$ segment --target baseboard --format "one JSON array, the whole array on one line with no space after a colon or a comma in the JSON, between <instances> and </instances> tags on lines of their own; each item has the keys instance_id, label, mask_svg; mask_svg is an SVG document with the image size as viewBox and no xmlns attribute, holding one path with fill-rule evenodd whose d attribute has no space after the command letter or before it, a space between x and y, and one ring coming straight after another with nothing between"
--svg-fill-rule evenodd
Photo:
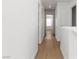
<instances>
[{"instance_id":1,"label":"baseboard","mask_svg":"<svg viewBox=\"0 0 79 59\"><path fill-rule=\"evenodd\" d=\"M42 44L43 40L44 42L45 36L41 39L40 39L38 44L40 44L38 45Z\"/></svg>"},{"instance_id":2,"label":"baseboard","mask_svg":"<svg viewBox=\"0 0 79 59\"><path fill-rule=\"evenodd\" d=\"M57 41L58 46L60 47L60 41Z\"/></svg>"},{"instance_id":3,"label":"baseboard","mask_svg":"<svg viewBox=\"0 0 79 59\"><path fill-rule=\"evenodd\" d=\"M66 59L64 53L63 49L62 49L60 45L60 50L62 54L63 58L64 59Z\"/></svg>"},{"instance_id":4,"label":"baseboard","mask_svg":"<svg viewBox=\"0 0 79 59\"><path fill-rule=\"evenodd\" d=\"M43 39L40 39L39 42L39 44L41 44Z\"/></svg>"},{"instance_id":5,"label":"baseboard","mask_svg":"<svg viewBox=\"0 0 79 59\"><path fill-rule=\"evenodd\" d=\"M57 44L60 48L61 41L55 37L55 38L57 42Z\"/></svg>"},{"instance_id":6,"label":"baseboard","mask_svg":"<svg viewBox=\"0 0 79 59\"><path fill-rule=\"evenodd\" d=\"M38 46L33 56L33 59L35 59L38 52Z\"/></svg>"},{"instance_id":7,"label":"baseboard","mask_svg":"<svg viewBox=\"0 0 79 59\"><path fill-rule=\"evenodd\" d=\"M55 36L55 37L58 43L60 40L59 38Z\"/></svg>"},{"instance_id":8,"label":"baseboard","mask_svg":"<svg viewBox=\"0 0 79 59\"><path fill-rule=\"evenodd\" d=\"M61 53L63 57L63 59L64 59L64 55L63 51L61 47L61 41L56 39L57 41L57 43L60 49Z\"/></svg>"}]
</instances>

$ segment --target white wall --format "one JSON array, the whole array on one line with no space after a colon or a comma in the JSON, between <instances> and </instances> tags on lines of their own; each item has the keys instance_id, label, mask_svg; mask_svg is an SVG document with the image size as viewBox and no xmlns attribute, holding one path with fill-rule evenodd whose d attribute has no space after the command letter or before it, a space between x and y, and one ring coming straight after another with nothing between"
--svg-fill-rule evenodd
<instances>
[{"instance_id":1,"label":"white wall","mask_svg":"<svg viewBox=\"0 0 79 59\"><path fill-rule=\"evenodd\" d=\"M65 2L61 3L63 2L58 2L56 7L55 14L55 22L56 34L57 41L60 41L61 38L59 37L61 36L60 29L61 26L71 26L72 24L72 15L71 11L72 13L71 8L69 5L70 4Z\"/></svg>"},{"instance_id":2,"label":"white wall","mask_svg":"<svg viewBox=\"0 0 79 59\"><path fill-rule=\"evenodd\" d=\"M45 12L42 4L40 0L39 5L39 44L41 44L43 40L45 33Z\"/></svg>"},{"instance_id":3,"label":"white wall","mask_svg":"<svg viewBox=\"0 0 79 59\"><path fill-rule=\"evenodd\" d=\"M3 39L2 43L3 45L2 49L3 47L3 59L34 59L35 56L38 49L37 50L38 46L38 1L36 0L3 0L3 18L2 22L3 24L2 23L3 27L3 34L1 35L3 35L2 39L3 37L2 41Z\"/></svg>"},{"instance_id":4,"label":"white wall","mask_svg":"<svg viewBox=\"0 0 79 59\"><path fill-rule=\"evenodd\" d=\"M60 41L60 47L64 57L64 59L76 59L76 35L73 33L73 31L72 31L72 7L77 4L73 2L70 3L67 3L67 2L59 2L59 3L57 3L57 6L55 11L55 17L56 19L55 19L56 21L55 21L55 24L56 25L55 28L56 28L56 38L57 38L57 41ZM62 28L63 26L64 28ZM66 27L66 28L65 27ZM62 28L62 29L61 28Z\"/></svg>"},{"instance_id":5,"label":"white wall","mask_svg":"<svg viewBox=\"0 0 79 59\"><path fill-rule=\"evenodd\" d=\"M64 59L77 59L77 34L76 30L77 32L76 27L61 27L61 42L60 47L64 57Z\"/></svg>"}]
</instances>

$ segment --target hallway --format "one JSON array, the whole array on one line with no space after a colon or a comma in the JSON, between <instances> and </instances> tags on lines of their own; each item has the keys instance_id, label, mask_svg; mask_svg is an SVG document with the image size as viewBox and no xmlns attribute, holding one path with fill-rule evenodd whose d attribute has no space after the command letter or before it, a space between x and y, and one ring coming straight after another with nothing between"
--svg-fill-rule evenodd
<instances>
[{"instance_id":1,"label":"hallway","mask_svg":"<svg viewBox=\"0 0 79 59\"><path fill-rule=\"evenodd\" d=\"M47 30L45 39L44 40L41 45L39 45L38 51L37 55L35 59L63 59L63 57L57 42L55 38L55 37L52 36L52 31L51 30Z\"/></svg>"},{"instance_id":2,"label":"hallway","mask_svg":"<svg viewBox=\"0 0 79 59\"><path fill-rule=\"evenodd\" d=\"M3 0L2 5L3 5L2 8L2 58L5 59L76 59L77 53L76 45L77 41L77 33L76 16L76 0ZM72 21L73 18L73 23ZM50 30L51 29L53 30Z\"/></svg>"}]
</instances>

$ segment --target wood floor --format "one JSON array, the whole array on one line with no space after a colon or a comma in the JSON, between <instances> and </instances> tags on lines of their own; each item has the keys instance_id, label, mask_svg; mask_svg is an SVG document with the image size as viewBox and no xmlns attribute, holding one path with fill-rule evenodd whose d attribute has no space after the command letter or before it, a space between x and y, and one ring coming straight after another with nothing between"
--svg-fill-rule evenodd
<instances>
[{"instance_id":1,"label":"wood floor","mask_svg":"<svg viewBox=\"0 0 79 59\"><path fill-rule=\"evenodd\" d=\"M58 44L55 38L55 37L52 36L52 32L49 30L48 29L47 34L44 40L41 45L39 45L38 51L37 55L35 59L64 59L61 52Z\"/></svg>"}]
</instances>

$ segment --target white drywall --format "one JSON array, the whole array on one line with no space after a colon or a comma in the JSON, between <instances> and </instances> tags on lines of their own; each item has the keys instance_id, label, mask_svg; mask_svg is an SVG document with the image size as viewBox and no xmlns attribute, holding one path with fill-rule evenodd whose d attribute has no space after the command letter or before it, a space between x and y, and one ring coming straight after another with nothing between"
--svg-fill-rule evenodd
<instances>
[{"instance_id":1,"label":"white drywall","mask_svg":"<svg viewBox=\"0 0 79 59\"><path fill-rule=\"evenodd\" d=\"M64 2L62 3L63 2L58 2L55 10L55 23L56 35L57 41L60 41L61 38L59 37L61 36L60 27L65 26L71 26L72 24L72 13L71 8L69 4L69 3Z\"/></svg>"},{"instance_id":2,"label":"white drywall","mask_svg":"<svg viewBox=\"0 0 79 59\"><path fill-rule=\"evenodd\" d=\"M72 23L72 7L77 4L75 2L71 3L65 2L60 2L58 3L57 4L55 12L55 23L56 27L55 25L56 33L57 42L58 41L60 41L60 47L64 57L64 59L76 59L76 45L77 47L76 42L76 37L77 37L75 33L73 33L75 32L71 30L73 30ZM63 27L65 28L62 28Z\"/></svg>"},{"instance_id":3,"label":"white drywall","mask_svg":"<svg viewBox=\"0 0 79 59\"><path fill-rule=\"evenodd\" d=\"M39 5L39 44L41 44L45 34L45 14L43 6L40 0Z\"/></svg>"},{"instance_id":4,"label":"white drywall","mask_svg":"<svg viewBox=\"0 0 79 59\"><path fill-rule=\"evenodd\" d=\"M38 49L38 1L36 0L3 0L3 18L2 22L3 28L1 29L3 29L2 33L3 37L2 36L3 40L2 38L3 42L2 40L3 48L2 46L3 50L3 59L34 59L35 56Z\"/></svg>"},{"instance_id":5,"label":"white drywall","mask_svg":"<svg viewBox=\"0 0 79 59\"><path fill-rule=\"evenodd\" d=\"M61 27L61 39L60 43L61 41L60 47L64 57L64 59L77 59L77 34L76 30L77 32L76 27Z\"/></svg>"}]
</instances>

